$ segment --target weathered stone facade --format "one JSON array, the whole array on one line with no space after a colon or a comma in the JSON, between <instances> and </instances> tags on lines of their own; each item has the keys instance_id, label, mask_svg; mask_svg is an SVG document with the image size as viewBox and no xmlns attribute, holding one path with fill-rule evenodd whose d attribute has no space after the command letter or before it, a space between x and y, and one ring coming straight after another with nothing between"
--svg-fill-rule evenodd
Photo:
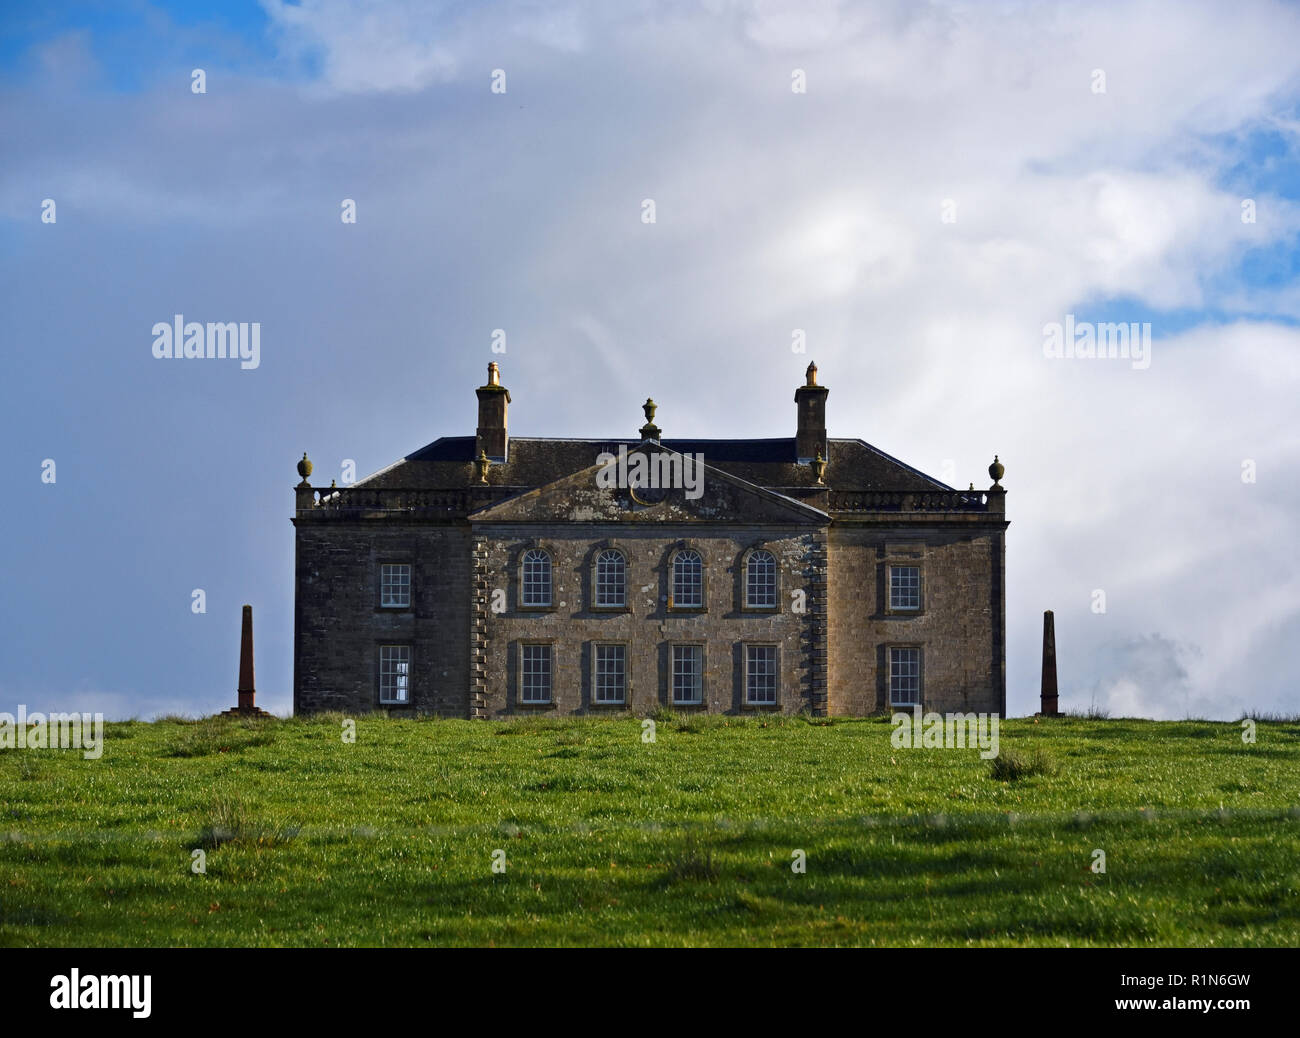
<instances>
[{"instance_id":1,"label":"weathered stone facade","mask_svg":"<svg viewBox=\"0 0 1300 1038\"><path fill-rule=\"evenodd\" d=\"M927 709L1005 712L1004 496L997 463L989 490L955 491L857 440L828 439L824 426L826 394L812 365L796 396L799 435L786 440L662 440L649 401L640 440L509 440L505 426L508 397L492 364L475 437L443 438L352 487L313 488L307 459L300 464L296 519L295 711L426 713L464 717L683 710L861 715L917 700ZM610 486L611 461L622 454L696 473L695 484Z\"/></svg>"}]
</instances>

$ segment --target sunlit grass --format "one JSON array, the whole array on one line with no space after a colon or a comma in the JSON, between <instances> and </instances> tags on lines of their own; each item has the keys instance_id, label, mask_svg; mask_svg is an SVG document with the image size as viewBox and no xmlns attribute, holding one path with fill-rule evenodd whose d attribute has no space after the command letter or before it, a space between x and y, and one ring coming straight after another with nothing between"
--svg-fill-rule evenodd
<instances>
[{"instance_id":1,"label":"sunlit grass","mask_svg":"<svg viewBox=\"0 0 1300 1038\"><path fill-rule=\"evenodd\" d=\"M182 720L109 725L103 759L87 762L78 751L0 750L0 943L11 945L218 945L539 944L696 945L909 944L1300 945L1300 723L1259 721L1255 745L1243 744L1240 724L1077 719L1004 722L1001 734L1004 762L1049 762L1008 774L970 750L894 749L888 724L877 719L819 724L798 718L661 716L648 744L639 719L528 719L506 723L359 719L355 745L341 740L343 716L285 721ZM1096 849L1105 852L1106 873L1091 871ZM203 851L207 873L193 873L194 851ZM796 850L806 854L806 873L791 870ZM504 851L505 872L493 871L494 851Z\"/></svg>"}]
</instances>

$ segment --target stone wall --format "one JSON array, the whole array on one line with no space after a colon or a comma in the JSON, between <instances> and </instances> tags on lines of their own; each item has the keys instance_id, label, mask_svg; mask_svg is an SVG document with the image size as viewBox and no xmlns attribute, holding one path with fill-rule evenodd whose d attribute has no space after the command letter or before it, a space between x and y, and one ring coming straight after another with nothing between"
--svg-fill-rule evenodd
<instances>
[{"instance_id":1,"label":"stone wall","mask_svg":"<svg viewBox=\"0 0 1300 1038\"><path fill-rule=\"evenodd\" d=\"M1003 655L1002 529L928 527L921 522L893 526L837 524L830 531L828 550L828 695L830 714L865 715L888 708L888 647L894 645L922 648L922 700L925 710L1001 712L1005 686L1005 663ZM921 567L922 609L914 613L890 611L888 601L887 569L891 563Z\"/></svg>"},{"instance_id":2,"label":"stone wall","mask_svg":"<svg viewBox=\"0 0 1300 1038\"><path fill-rule=\"evenodd\" d=\"M471 601L469 531L467 525L386 522L299 524L296 549L294 713L334 710L356 713L379 709L379 645L396 643L411 645L410 703L406 706L384 705L391 713L431 713L462 718L468 716L468 652ZM380 608L380 566L384 563L409 563L412 567L410 609Z\"/></svg>"},{"instance_id":3,"label":"stone wall","mask_svg":"<svg viewBox=\"0 0 1300 1038\"><path fill-rule=\"evenodd\" d=\"M803 528L632 525L612 524L516 524L475 527L478 632L471 648L480 667L473 695L484 717L497 717L524 712L571 714L628 710L642 715L671 702L671 643L694 642L704 645L703 705L693 708L715 712L743 712L762 708L791 714L811 706L814 684L808 661L815 609L795 613L791 591L811 589L811 569L824 534ZM780 682L776 707L755 708L744 703L742 643L777 644ZM598 642L622 642L627 644L628 690L626 705L614 707L592 703L592 646ZM690 546L703 556L706 611L681 613L668 608L671 555L678 546ZM520 641L552 641L554 666L552 703L543 707L518 702ZM778 564L778 609L773 612L747 611L743 605L743 552L759 545L774 553ZM592 580L595 554L605 548L619 548L627 558L628 610L610 611L593 608ZM520 609L519 576L522 553L531 547L544 547L553 557L554 607L548 611ZM491 593L499 589L505 593L505 612L491 612Z\"/></svg>"},{"instance_id":4,"label":"stone wall","mask_svg":"<svg viewBox=\"0 0 1300 1038\"><path fill-rule=\"evenodd\" d=\"M379 709L378 646L394 642L412 646L411 703L382 706L396 714L421 712L456 717L495 717L523 713L649 712L671 699L671 642L702 643L705 657L704 703L697 710L745 712L741 645L750 640L779 646L780 686L776 708L780 712L863 716L888 707L888 646L917 644L923 651L922 697L926 710L1000 711L1005 698L1004 535L1001 523L834 523L829 529L772 525L579 523L479 525L366 520L299 523L297 532L294 712L337 710L356 713ZM628 644L628 702L621 708L591 703L591 645L602 640ZM680 544L697 549L704 558L706 611L689 613L668 611L669 559ZM524 640L554 641L553 703L543 706L519 704L519 643ZM778 612L754 612L743 609L742 558L745 550L762 545L778 557ZM629 609L621 613L594 609L591 584L594 556L604 547L619 547L628 558ZM541 612L519 608L519 560L527 546L545 546L554 558L555 607ZM887 602L886 568L893 562L921 565L923 608L916 614L890 613ZM388 561L412 565L412 607L388 610L379 606L380 565ZM808 594L803 614L791 608L795 589ZM505 612L491 611L492 591L504 591Z\"/></svg>"}]
</instances>

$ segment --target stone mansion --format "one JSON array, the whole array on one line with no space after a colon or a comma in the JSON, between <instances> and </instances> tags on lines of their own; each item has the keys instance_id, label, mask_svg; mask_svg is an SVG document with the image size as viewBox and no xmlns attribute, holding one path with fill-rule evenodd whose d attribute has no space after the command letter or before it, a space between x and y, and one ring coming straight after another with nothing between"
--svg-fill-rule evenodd
<instances>
[{"instance_id":1,"label":"stone mansion","mask_svg":"<svg viewBox=\"0 0 1300 1038\"><path fill-rule=\"evenodd\" d=\"M467 718L676 710L864 715L915 704L936 711L1005 712L1005 495L1002 466L995 457L988 489L954 490L858 439L828 438L825 418L828 392L811 363L795 395L795 436L769 439L665 439L650 400L638 436L626 439L510 438L506 427L510 397L493 362L478 395L476 435L443 437L352 486L312 487L305 453L296 490L294 713L387 711Z\"/></svg>"}]
</instances>

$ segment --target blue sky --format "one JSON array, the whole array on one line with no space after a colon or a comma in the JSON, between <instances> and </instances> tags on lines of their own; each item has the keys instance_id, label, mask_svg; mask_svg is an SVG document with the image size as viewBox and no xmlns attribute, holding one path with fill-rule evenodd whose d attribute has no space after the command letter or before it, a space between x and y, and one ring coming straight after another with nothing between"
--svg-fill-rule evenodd
<instances>
[{"instance_id":1,"label":"blue sky","mask_svg":"<svg viewBox=\"0 0 1300 1038\"><path fill-rule=\"evenodd\" d=\"M0 34L0 65L10 83L21 83L33 74L33 57L52 40L69 37L80 39L94 59L96 88L132 93L155 87L179 70L189 71L197 63L232 75L277 76L277 55L266 10L256 2L200 3L178 2L169 3L117 2L110 0L56 0L37 4L8 4Z\"/></svg>"},{"instance_id":2,"label":"blue sky","mask_svg":"<svg viewBox=\"0 0 1300 1038\"><path fill-rule=\"evenodd\" d=\"M792 394L808 358L790 355L791 329L802 328L827 386L830 434L861 437L925 471L980 485L995 451L1008 466L1009 708L1035 708L1041 610L1055 609L1064 704L1164 717L1299 709L1300 566L1295 548L1300 360L1300 7L1278 3L1017 4L647 3L49 3L0 13L0 301L8 318L0 429L7 445L0 702L141 716L218 710L233 702L240 604L254 604L260 702L283 713L291 704L294 463L306 449L325 483L351 458L362 476L443 435L470 435L485 363L500 360L518 435L632 435L650 394L668 436L792 436ZM150 328L179 312L194 320L261 322L261 365L154 360ZM1043 324L1075 320L1151 322L1152 365L1046 358ZM339 222L341 199L357 200L358 223ZM507 329L507 354L489 352L494 328ZM191 69L206 72L207 93L191 93ZM207 613L190 612L193 589L206 591ZM507 72L505 95L489 90L495 68ZM56 461L56 483L41 483L43 460ZM790 91L793 70L805 71L807 93ZM57 222L41 222L45 198L56 200ZM649 196L658 222L639 221Z\"/></svg>"}]
</instances>

